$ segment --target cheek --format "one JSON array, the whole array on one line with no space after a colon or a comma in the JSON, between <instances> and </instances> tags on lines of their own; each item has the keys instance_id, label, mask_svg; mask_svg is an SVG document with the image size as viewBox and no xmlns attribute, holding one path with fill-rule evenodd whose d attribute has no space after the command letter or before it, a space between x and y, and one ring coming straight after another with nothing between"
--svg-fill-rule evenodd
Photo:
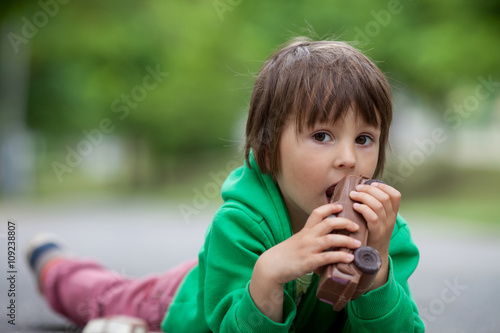
<instances>
[{"instance_id":1,"label":"cheek","mask_svg":"<svg viewBox=\"0 0 500 333\"><path fill-rule=\"evenodd\" d=\"M373 176L377 167L379 159L378 150L379 149L377 149L367 156L364 165L366 168L365 170L367 175L370 174Z\"/></svg>"},{"instance_id":2,"label":"cheek","mask_svg":"<svg viewBox=\"0 0 500 333\"><path fill-rule=\"evenodd\" d=\"M299 190L305 190L310 187L315 183L315 178L318 178L319 175L314 171L315 166L311 163L308 163L304 158L299 155L291 154L286 159L282 159L282 164L280 170L279 177L284 184L283 184L286 188L290 189L294 188L295 191Z\"/></svg>"},{"instance_id":3,"label":"cheek","mask_svg":"<svg viewBox=\"0 0 500 333\"><path fill-rule=\"evenodd\" d=\"M293 160L289 159L285 164L281 166L280 177L282 181L286 182L287 187L290 186L300 186L304 180L304 176L307 172L302 166L297 163Z\"/></svg>"},{"instance_id":4,"label":"cheek","mask_svg":"<svg viewBox=\"0 0 500 333\"><path fill-rule=\"evenodd\" d=\"M317 190L323 187L325 181L324 177L319 170L314 164L310 163L304 163L302 162L290 167L287 171L287 182L290 187L297 195L311 198L316 195Z\"/></svg>"}]
</instances>

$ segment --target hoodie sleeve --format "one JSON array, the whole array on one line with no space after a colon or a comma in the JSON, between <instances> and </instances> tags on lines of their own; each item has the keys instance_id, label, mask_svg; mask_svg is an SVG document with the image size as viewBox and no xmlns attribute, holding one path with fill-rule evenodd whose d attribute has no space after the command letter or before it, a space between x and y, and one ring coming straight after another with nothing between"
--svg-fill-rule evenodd
<instances>
[{"instance_id":1,"label":"hoodie sleeve","mask_svg":"<svg viewBox=\"0 0 500 333\"><path fill-rule=\"evenodd\" d=\"M343 332L424 332L425 328L419 314L408 284L408 279L417 267L419 256L418 249L412 240L408 224L398 215L389 250L389 271L387 283L381 287L369 292L355 300L351 301L346 308L348 317Z\"/></svg>"},{"instance_id":2,"label":"hoodie sleeve","mask_svg":"<svg viewBox=\"0 0 500 333\"><path fill-rule=\"evenodd\" d=\"M254 303L249 292L249 284L252 274L254 265L260 255L273 245L269 234L266 230L264 221L259 221L257 216L251 216L237 209L226 208L218 212L206 240L204 261L206 264L204 280L205 290L205 300L204 304L207 323L211 330L215 332L288 332L291 326L296 313L296 308L292 296L285 289L284 294L284 312L283 323L274 322L260 312Z\"/></svg>"}]
</instances>

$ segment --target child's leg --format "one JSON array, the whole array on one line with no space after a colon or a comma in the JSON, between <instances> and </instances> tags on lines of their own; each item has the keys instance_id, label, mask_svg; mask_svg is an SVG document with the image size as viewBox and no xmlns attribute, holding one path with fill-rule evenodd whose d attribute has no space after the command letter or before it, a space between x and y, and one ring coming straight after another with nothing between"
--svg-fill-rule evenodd
<instances>
[{"instance_id":1,"label":"child's leg","mask_svg":"<svg viewBox=\"0 0 500 333\"><path fill-rule=\"evenodd\" d=\"M163 275L153 275L138 279L125 278L114 272L106 269L91 261L68 259L53 259L60 261L55 263L49 268L41 282L41 290L53 309L79 325L83 325L92 319L117 314L128 315L146 320L151 330L158 330L162 320L178 286L187 272L196 264L196 260L178 266Z\"/></svg>"},{"instance_id":2,"label":"child's leg","mask_svg":"<svg viewBox=\"0 0 500 333\"><path fill-rule=\"evenodd\" d=\"M92 261L72 258L67 255L56 242L42 238L42 242L37 240L28 252L28 259L31 266L38 276L40 290L54 310L79 325L83 325L92 319L117 314L134 316L146 320L152 330L158 330L167 309L180 283L188 271L197 264L196 259L178 266L164 274L150 276L138 279L127 278L105 268Z\"/></svg>"}]
</instances>

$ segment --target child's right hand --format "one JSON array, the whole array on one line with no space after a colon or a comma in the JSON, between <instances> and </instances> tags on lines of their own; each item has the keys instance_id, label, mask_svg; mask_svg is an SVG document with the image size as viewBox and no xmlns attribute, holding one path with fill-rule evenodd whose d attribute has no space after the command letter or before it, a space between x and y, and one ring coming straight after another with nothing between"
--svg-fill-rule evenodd
<instances>
[{"instance_id":1,"label":"child's right hand","mask_svg":"<svg viewBox=\"0 0 500 333\"><path fill-rule=\"evenodd\" d=\"M269 295L276 294L277 289L283 294L283 284L313 271L317 273L322 266L340 262L349 263L353 261L353 255L342 251L326 251L332 248L339 247L344 247L355 249L361 246L360 242L351 237L340 234L331 234L331 231L338 229L346 229L351 232L357 231L359 226L347 218L328 217L342 211L342 206L335 204L327 204L316 209L312 212L303 228L298 232L288 239L269 249L260 256L255 265L250 285L250 293L257 307L272 319L276 321L281 320L279 304L275 304L273 311L267 311L258 305L269 302Z\"/></svg>"},{"instance_id":2,"label":"child's right hand","mask_svg":"<svg viewBox=\"0 0 500 333\"><path fill-rule=\"evenodd\" d=\"M314 210L301 230L288 239L273 247L260 256L259 260L265 268L266 274L271 281L282 284L293 280L313 271L317 273L320 268L325 265L341 262L349 263L353 261L353 255L343 251L326 251L332 248L339 247L344 247L355 249L361 245L360 242L351 237L340 234L330 234L334 229L346 229L351 232L357 231L360 227L350 220L346 218L329 217L330 215L338 213L342 210L342 206L335 204L327 204Z\"/></svg>"}]
</instances>

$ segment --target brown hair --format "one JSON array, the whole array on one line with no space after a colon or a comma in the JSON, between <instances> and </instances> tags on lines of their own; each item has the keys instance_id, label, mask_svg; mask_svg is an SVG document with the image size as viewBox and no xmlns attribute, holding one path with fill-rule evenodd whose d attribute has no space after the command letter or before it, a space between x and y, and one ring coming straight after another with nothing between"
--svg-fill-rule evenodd
<instances>
[{"instance_id":1,"label":"brown hair","mask_svg":"<svg viewBox=\"0 0 500 333\"><path fill-rule=\"evenodd\" d=\"M380 126L381 130L379 155L374 177L381 176L385 162L385 149L388 143L388 134L392 116L392 107L390 86L382 72L366 57L353 47L343 42L329 41L313 41L301 37L290 42L266 60L257 77L251 98L246 130L245 157L249 166L249 151L253 151L256 162L261 171L276 176L279 169L279 143L286 119L290 116L295 116L297 129L300 133L305 127L312 127L319 121L335 121L342 117L350 109L355 110L369 125Z\"/></svg>"}]
</instances>

